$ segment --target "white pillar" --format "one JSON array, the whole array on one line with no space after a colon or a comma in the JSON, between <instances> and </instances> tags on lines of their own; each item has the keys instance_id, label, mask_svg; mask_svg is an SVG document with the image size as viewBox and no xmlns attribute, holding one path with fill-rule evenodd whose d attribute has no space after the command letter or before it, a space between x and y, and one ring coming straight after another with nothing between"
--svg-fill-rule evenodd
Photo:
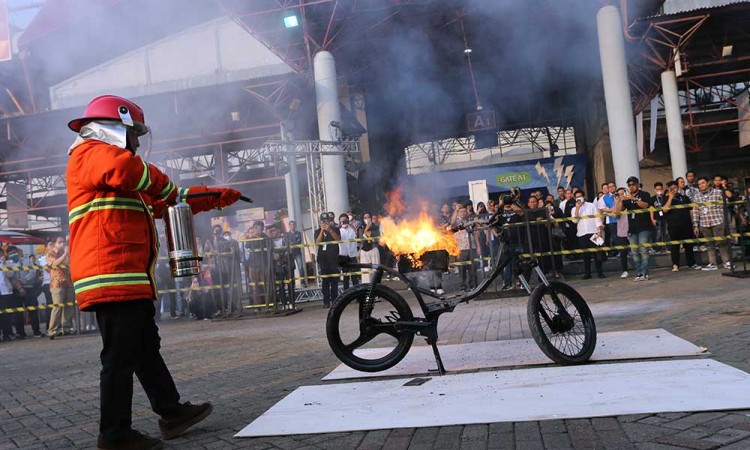
<instances>
[{"instance_id":1,"label":"white pillar","mask_svg":"<svg viewBox=\"0 0 750 450\"><path fill-rule=\"evenodd\" d=\"M286 158L291 172L285 175L285 184L287 207L289 218L297 223L300 229L302 229L300 196L298 174L298 167L296 163L296 156L293 144L285 147L286 152ZM290 141L294 140L294 135L283 122L281 125L281 137L282 141Z\"/></svg>"},{"instance_id":2,"label":"white pillar","mask_svg":"<svg viewBox=\"0 0 750 450\"><path fill-rule=\"evenodd\" d=\"M687 170L686 152L684 140L682 118L681 113L676 75L674 71L665 71L661 75L663 95L665 110L670 156L672 167L672 174L673 180L679 177L684 177ZM657 113L652 110L652 114Z\"/></svg>"},{"instance_id":3,"label":"white pillar","mask_svg":"<svg viewBox=\"0 0 750 450\"><path fill-rule=\"evenodd\" d=\"M336 136L331 136L332 127L330 125L332 121L341 122L341 114L339 104L338 89L335 60L332 54L326 51L321 51L314 56L314 77L317 105L317 112L319 131L319 140L324 141L333 141ZM329 155L321 158L325 189L326 203L327 210L334 212L337 216L348 211L349 207L348 190L344 165L345 159L343 155Z\"/></svg>"},{"instance_id":4,"label":"white pillar","mask_svg":"<svg viewBox=\"0 0 750 450\"><path fill-rule=\"evenodd\" d=\"M597 23L599 46L608 123L614 170L617 186L625 186L627 178L631 176L640 177L634 118L631 102L621 16L617 7L609 5L601 8L597 14Z\"/></svg>"}]
</instances>

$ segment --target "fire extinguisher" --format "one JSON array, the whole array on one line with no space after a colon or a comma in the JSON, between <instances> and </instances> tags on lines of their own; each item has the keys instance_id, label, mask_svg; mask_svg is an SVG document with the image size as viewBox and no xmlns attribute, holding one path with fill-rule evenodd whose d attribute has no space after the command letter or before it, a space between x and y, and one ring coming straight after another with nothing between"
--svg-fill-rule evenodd
<instances>
[{"instance_id":1,"label":"fire extinguisher","mask_svg":"<svg viewBox=\"0 0 750 450\"><path fill-rule=\"evenodd\" d=\"M199 275L201 258L198 251L193 222L193 214L190 205L184 202L180 202L165 209L164 218L168 249L169 264L172 277L182 277ZM204 196L220 196L219 192L204 192L193 194L187 194L188 198ZM241 195L240 200L252 203L250 198Z\"/></svg>"}]
</instances>

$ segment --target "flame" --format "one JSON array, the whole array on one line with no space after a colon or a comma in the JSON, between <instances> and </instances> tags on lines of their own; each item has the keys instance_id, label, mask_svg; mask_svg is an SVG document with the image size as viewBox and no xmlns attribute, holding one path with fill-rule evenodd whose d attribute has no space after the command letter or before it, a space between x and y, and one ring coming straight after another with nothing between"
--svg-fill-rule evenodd
<instances>
[{"instance_id":1,"label":"flame","mask_svg":"<svg viewBox=\"0 0 750 450\"><path fill-rule=\"evenodd\" d=\"M390 215L401 216L406 209L406 205L402 197L402 189L399 187L390 192L386 192L385 195L388 201L384 206L385 211Z\"/></svg>"},{"instance_id":2,"label":"flame","mask_svg":"<svg viewBox=\"0 0 750 450\"><path fill-rule=\"evenodd\" d=\"M380 242L386 245L396 256L407 255L416 264L424 253L435 250L446 250L450 255L457 256L461 253L453 234L438 227L427 213L421 212L417 219L404 219L397 224L388 217L381 221L381 233ZM403 212L406 208L401 196L401 190L397 189L385 195L389 200L385 207L386 211L397 215Z\"/></svg>"}]
</instances>

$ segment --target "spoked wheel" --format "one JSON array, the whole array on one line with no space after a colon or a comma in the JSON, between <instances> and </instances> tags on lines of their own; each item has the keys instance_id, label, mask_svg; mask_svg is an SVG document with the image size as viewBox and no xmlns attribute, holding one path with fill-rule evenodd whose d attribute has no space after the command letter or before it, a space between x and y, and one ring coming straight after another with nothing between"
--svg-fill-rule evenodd
<instances>
[{"instance_id":1,"label":"spoked wheel","mask_svg":"<svg viewBox=\"0 0 750 450\"><path fill-rule=\"evenodd\" d=\"M582 364L589 360L596 346L596 327L591 311L581 296L576 290L564 283L551 281L549 286L541 285L534 290L529 298L527 308L528 320L534 340L544 353L555 362L564 365Z\"/></svg>"},{"instance_id":2,"label":"spoked wheel","mask_svg":"<svg viewBox=\"0 0 750 450\"><path fill-rule=\"evenodd\" d=\"M326 327L328 342L335 355L348 366L359 371L374 372L385 370L397 364L407 354L414 339L413 333L398 330L395 324L399 321L412 321L413 315L407 302L398 294L386 286L376 285L370 298L369 293L371 285L362 284L351 288L342 293L334 303L329 312Z\"/></svg>"}]
</instances>

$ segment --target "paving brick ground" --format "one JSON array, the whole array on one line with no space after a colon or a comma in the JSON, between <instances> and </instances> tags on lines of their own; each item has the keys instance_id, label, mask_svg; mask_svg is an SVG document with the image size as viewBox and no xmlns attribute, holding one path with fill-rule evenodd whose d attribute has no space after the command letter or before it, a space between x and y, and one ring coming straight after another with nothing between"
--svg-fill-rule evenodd
<instances>
[{"instance_id":1,"label":"paving brick ground","mask_svg":"<svg viewBox=\"0 0 750 450\"><path fill-rule=\"evenodd\" d=\"M212 400L216 411L200 426L168 444L167 448L192 449L254 448L261 449L622 449L657 450L682 449L750 449L750 411L734 411L637 415L601 418L387 430L237 440L231 436L297 387L315 384L338 363L325 342L325 312L319 303L303 305L304 311L288 317L205 322L179 320L162 323L163 353L185 400ZM27 340L0 344L0 449L93 448L97 433L99 336L89 335L54 340ZM661 327L694 343L708 347L716 360L750 372L750 280L721 277L718 272L656 272L651 282L637 283L617 278L572 282L592 306L600 332ZM474 301L443 317L441 342L450 343L529 337L525 319L525 297ZM158 432L155 415L149 411L147 399L138 386L134 402L134 427L155 436Z\"/></svg>"}]
</instances>

